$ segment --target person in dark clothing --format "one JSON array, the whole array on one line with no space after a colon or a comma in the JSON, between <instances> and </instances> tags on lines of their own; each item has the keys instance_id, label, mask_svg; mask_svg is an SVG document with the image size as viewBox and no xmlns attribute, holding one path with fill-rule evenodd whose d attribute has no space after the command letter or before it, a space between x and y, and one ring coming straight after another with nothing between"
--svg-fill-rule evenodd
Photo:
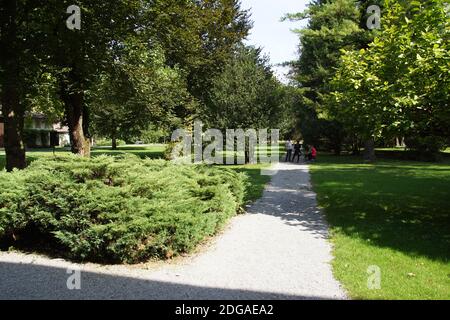
<instances>
[{"instance_id":1,"label":"person in dark clothing","mask_svg":"<svg viewBox=\"0 0 450 320\"><path fill-rule=\"evenodd\" d=\"M292 161L293 162L295 162L296 157L297 159L297 163L301 162L300 161L301 153L301 147L302 147L299 141L297 141L294 147L294 155Z\"/></svg>"}]
</instances>

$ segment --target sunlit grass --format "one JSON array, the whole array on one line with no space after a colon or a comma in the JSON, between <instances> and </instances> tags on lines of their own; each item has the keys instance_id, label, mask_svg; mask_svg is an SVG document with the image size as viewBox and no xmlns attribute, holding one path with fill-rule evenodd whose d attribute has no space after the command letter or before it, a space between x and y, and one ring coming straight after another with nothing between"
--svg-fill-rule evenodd
<instances>
[{"instance_id":1,"label":"sunlit grass","mask_svg":"<svg viewBox=\"0 0 450 320\"><path fill-rule=\"evenodd\" d=\"M116 149L118 150L113 150L107 147L103 147L93 148L91 152L92 156L107 155L118 155L128 153L134 154L142 158L148 158L155 159L162 158L164 153L165 147L164 145L150 145L148 146L121 146ZM27 150L27 162L30 163L36 159L46 157L63 156L71 154L70 149L66 148L56 148L54 149L35 149ZM5 166L5 155L4 151L0 150L0 169L3 169Z\"/></svg>"},{"instance_id":2,"label":"sunlit grass","mask_svg":"<svg viewBox=\"0 0 450 320\"><path fill-rule=\"evenodd\" d=\"M312 167L313 184L320 204L325 210L327 219L331 226L335 258L333 264L335 276L343 283L352 298L373 299L450 299L450 163L437 164L414 162L381 160L375 164L363 164L359 158L322 156ZM368 279L367 268L373 265L381 267L381 290L369 290L367 283Z\"/></svg>"}]
</instances>

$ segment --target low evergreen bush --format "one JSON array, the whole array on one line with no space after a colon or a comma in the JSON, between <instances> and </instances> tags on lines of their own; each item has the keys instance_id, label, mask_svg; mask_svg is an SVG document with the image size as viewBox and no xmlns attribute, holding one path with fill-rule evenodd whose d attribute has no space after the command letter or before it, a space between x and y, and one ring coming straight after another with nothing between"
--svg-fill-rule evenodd
<instances>
[{"instance_id":1,"label":"low evergreen bush","mask_svg":"<svg viewBox=\"0 0 450 320\"><path fill-rule=\"evenodd\" d=\"M86 261L116 263L137 263L153 258L167 258L190 251L204 239L215 234L227 220L239 211L244 199L246 176L227 169L204 166L183 166L160 160L142 160L132 154L118 157L103 156L90 159L74 156L34 161L28 169L11 173L0 172L0 243L4 248L26 244L28 249L41 249L45 247L71 259Z\"/></svg>"}]
</instances>

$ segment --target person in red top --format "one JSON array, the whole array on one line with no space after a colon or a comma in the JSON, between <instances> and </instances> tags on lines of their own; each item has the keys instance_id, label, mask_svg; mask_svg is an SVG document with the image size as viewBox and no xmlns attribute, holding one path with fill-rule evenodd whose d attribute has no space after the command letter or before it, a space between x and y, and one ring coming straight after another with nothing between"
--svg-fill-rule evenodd
<instances>
[{"instance_id":1,"label":"person in red top","mask_svg":"<svg viewBox=\"0 0 450 320\"><path fill-rule=\"evenodd\" d=\"M310 146L309 149L310 151L308 155L308 159L309 161L313 161L316 160L317 156L317 151L315 147L314 146Z\"/></svg>"}]
</instances>

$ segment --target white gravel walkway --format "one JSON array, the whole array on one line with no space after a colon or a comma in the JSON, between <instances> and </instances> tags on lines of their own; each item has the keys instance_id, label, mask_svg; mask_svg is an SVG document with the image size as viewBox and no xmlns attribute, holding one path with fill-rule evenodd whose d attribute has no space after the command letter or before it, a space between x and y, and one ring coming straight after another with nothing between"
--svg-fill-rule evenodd
<instances>
[{"instance_id":1,"label":"white gravel walkway","mask_svg":"<svg viewBox=\"0 0 450 320\"><path fill-rule=\"evenodd\" d=\"M280 163L275 167L278 171L267 188L262 199L248 209L248 214L235 218L228 229L204 252L194 257L183 259L177 263L160 265L147 270L142 268L119 266L75 265L62 260L14 253L0 253L0 299L345 299L346 295L333 277L330 264L331 258L331 247L327 239L327 227L316 205L316 198L310 187L308 167L303 165ZM81 290L67 290L67 268L81 269Z\"/></svg>"}]
</instances>

